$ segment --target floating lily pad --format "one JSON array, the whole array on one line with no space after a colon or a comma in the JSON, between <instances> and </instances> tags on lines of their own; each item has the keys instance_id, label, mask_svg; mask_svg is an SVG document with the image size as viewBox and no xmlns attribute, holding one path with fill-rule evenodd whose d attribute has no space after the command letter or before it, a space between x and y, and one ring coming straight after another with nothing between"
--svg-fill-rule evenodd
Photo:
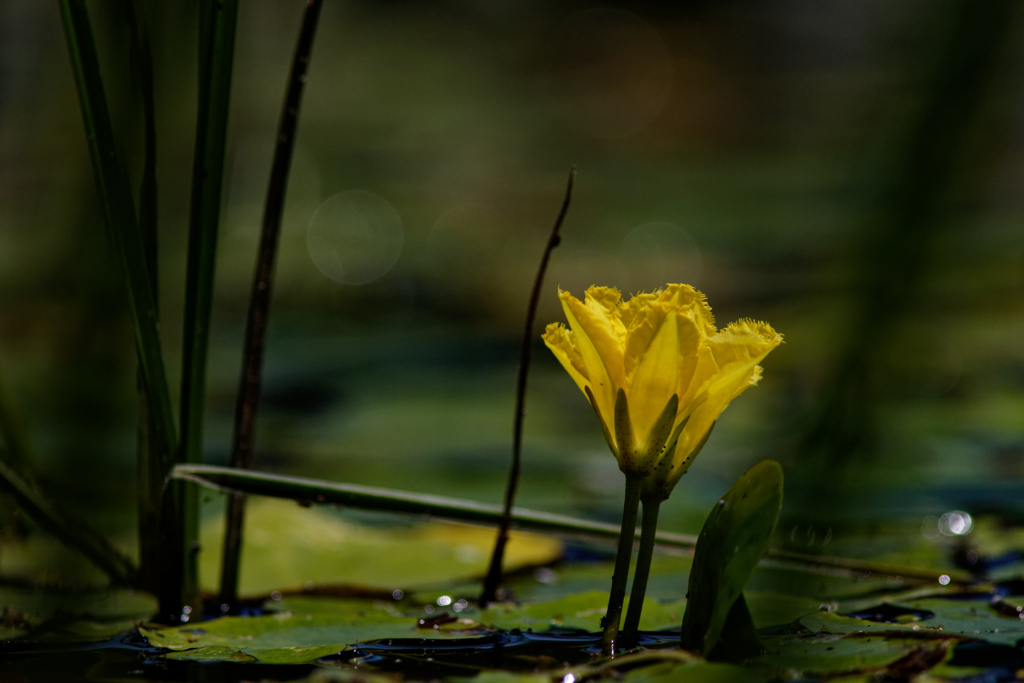
<instances>
[{"instance_id":1,"label":"floating lily pad","mask_svg":"<svg viewBox=\"0 0 1024 683\"><path fill-rule=\"evenodd\" d=\"M909 626L939 630L946 636L957 635L1012 646L1024 638L1024 621L1018 616L1002 616L986 600L946 600L931 598L904 603L906 607L933 612L935 616L927 621Z\"/></svg>"},{"instance_id":2,"label":"floating lily pad","mask_svg":"<svg viewBox=\"0 0 1024 683\"><path fill-rule=\"evenodd\" d=\"M810 633L778 636L766 636L762 640L768 652L743 663L747 665L763 666L810 675L821 674L854 673L868 669L877 669L890 665L922 645L921 639L891 637L878 634Z\"/></svg>"},{"instance_id":3,"label":"floating lily pad","mask_svg":"<svg viewBox=\"0 0 1024 683\"><path fill-rule=\"evenodd\" d=\"M450 677L446 678L447 683L551 683L552 679L550 673L540 672L530 672L524 673L499 670L484 670L474 677Z\"/></svg>"},{"instance_id":4,"label":"floating lily pad","mask_svg":"<svg viewBox=\"0 0 1024 683\"><path fill-rule=\"evenodd\" d=\"M633 669L626 673L622 680L626 683L675 683L680 680L689 683L759 683L775 680L775 676L746 667L728 664L698 661L690 663L681 663L670 662Z\"/></svg>"},{"instance_id":5,"label":"floating lily pad","mask_svg":"<svg viewBox=\"0 0 1024 683\"><path fill-rule=\"evenodd\" d=\"M791 623L801 617L819 611L821 605L820 601L803 597L774 592L747 591L743 593L754 623L761 629L774 626Z\"/></svg>"},{"instance_id":6,"label":"floating lily pad","mask_svg":"<svg viewBox=\"0 0 1024 683\"><path fill-rule=\"evenodd\" d=\"M1024 620L1016 616L1003 616L984 600L950 600L938 598L929 598L895 605L910 614L917 612L926 613L926 617L918 619L894 620L888 623L827 613L809 615L800 619L801 625L812 631L823 631L835 634L862 634L886 632L898 637L900 633L913 632L916 637L946 638L953 637L963 637L1007 645L1015 645L1024 638Z\"/></svg>"},{"instance_id":7,"label":"floating lily pad","mask_svg":"<svg viewBox=\"0 0 1024 683\"><path fill-rule=\"evenodd\" d=\"M267 498L253 498L247 507L240 574L240 594L244 596L265 595L275 590L301 589L308 584L350 584L387 590L447 582L460 578L481 575L486 571L495 534L492 529L458 524L427 523L404 527L373 527L347 522L331 512L314 507L305 508L289 501ZM508 572L526 566L550 563L561 555L561 544L553 538L533 534L513 533L506 548L505 567ZM218 516L204 523L201 534L200 575L204 590L215 591L219 581L222 550L223 516Z\"/></svg>"},{"instance_id":8,"label":"floating lily pad","mask_svg":"<svg viewBox=\"0 0 1024 683\"><path fill-rule=\"evenodd\" d=\"M610 560L606 562L597 562L566 564L542 568L530 575L512 577L505 584L519 602L552 600L566 595L596 590L608 591L615 564ZM692 562L692 557L676 555L655 555L652 560L649 580L646 595L662 602L677 600L685 596L688 576Z\"/></svg>"},{"instance_id":9,"label":"floating lily pad","mask_svg":"<svg viewBox=\"0 0 1024 683\"><path fill-rule=\"evenodd\" d=\"M263 663L294 664L313 662L321 657L343 651L355 643L388 638L453 637L444 632L418 630L417 618L397 613L389 604L367 600L341 600L319 599L325 602L324 609L302 610L300 602L295 605L297 611L284 611L271 615L256 617L230 617L174 627L140 629L153 646L174 650L173 658L203 661L248 661L242 655Z\"/></svg>"},{"instance_id":10,"label":"floating lily pad","mask_svg":"<svg viewBox=\"0 0 1024 683\"><path fill-rule=\"evenodd\" d=\"M499 604L481 611L478 618L481 622L503 630L518 629L522 630L543 631L553 628L576 629L591 632L600 631L600 622L607 608L609 593L605 591L590 591L546 602L516 606ZM665 605L647 597L644 602L644 609L639 629L650 631L677 627L680 622L686 605L684 599Z\"/></svg>"}]
</instances>

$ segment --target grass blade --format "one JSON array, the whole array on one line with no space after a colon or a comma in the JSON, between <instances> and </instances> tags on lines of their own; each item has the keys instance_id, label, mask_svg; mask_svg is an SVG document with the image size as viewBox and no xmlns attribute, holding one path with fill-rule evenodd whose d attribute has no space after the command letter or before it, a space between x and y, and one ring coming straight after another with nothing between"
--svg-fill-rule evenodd
<instances>
[{"instance_id":1,"label":"grass blade","mask_svg":"<svg viewBox=\"0 0 1024 683\"><path fill-rule=\"evenodd\" d=\"M302 503L332 504L362 509L392 512L418 516L427 515L442 519L497 527L503 516L503 507L454 498L281 475L241 469L208 465L180 464L173 469L170 478L189 481L212 489L289 499ZM937 582L940 576L947 575L951 582L967 584L972 580L967 572L908 567L847 558L803 554L769 548L765 554L771 564L819 574L886 577L899 577L905 580ZM620 534L620 526L520 508L512 508L513 525L520 529L615 542ZM697 536L659 531L654 539L659 546L690 550L696 546Z\"/></svg>"},{"instance_id":2,"label":"grass blade","mask_svg":"<svg viewBox=\"0 0 1024 683\"><path fill-rule=\"evenodd\" d=\"M129 0L124 4L130 29L130 51L133 74L139 87L143 106L144 144L144 156L139 195L138 221L152 290L156 300L158 287L157 237L156 127L155 100L152 52L148 29L140 0Z\"/></svg>"},{"instance_id":3,"label":"grass blade","mask_svg":"<svg viewBox=\"0 0 1024 683\"><path fill-rule=\"evenodd\" d=\"M61 511L55 504L42 494L36 484L7 461L9 454L5 451L0 451L0 489L9 494L23 511L40 526L49 531L66 545L78 551L107 574L115 585L130 586L135 584L137 579L136 569L129 560L111 545L103 536L90 526Z\"/></svg>"},{"instance_id":4,"label":"grass blade","mask_svg":"<svg viewBox=\"0 0 1024 683\"><path fill-rule=\"evenodd\" d=\"M198 105L191 194L185 302L181 389L180 462L200 462L202 457L203 423L207 354L214 282L217 239L220 214L226 140L238 4L237 0L202 2L200 9ZM198 575L193 548L197 548L198 528L197 502L192 492L186 489L180 496L175 495L171 512L180 535L176 543L180 556L176 564L180 569L183 600L195 610L201 607L198 591Z\"/></svg>"},{"instance_id":5,"label":"grass blade","mask_svg":"<svg viewBox=\"0 0 1024 683\"><path fill-rule=\"evenodd\" d=\"M126 289L140 363L153 416L152 424L157 441L164 451L163 462L169 468L175 447L175 432L157 325L156 307L145 259L145 250L134 212L134 203L125 165L117 151L105 96L94 42L84 0L60 0L60 7L84 120L104 221Z\"/></svg>"},{"instance_id":6,"label":"grass blade","mask_svg":"<svg viewBox=\"0 0 1024 683\"><path fill-rule=\"evenodd\" d=\"M264 211L259 250L248 312L243 351L243 367L236 407L232 461L234 467L250 468L253 464L255 419L259 400L264 342L273 284L274 267L301 101L307 70L323 0L308 0L301 25L281 115ZM238 573L245 504L245 494L235 494L230 500L226 517L221 584L221 603L231 604L237 600Z\"/></svg>"},{"instance_id":7,"label":"grass blade","mask_svg":"<svg viewBox=\"0 0 1024 683\"><path fill-rule=\"evenodd\" d=\"M146 251L135 213L132 193L125 165L117 150L103 86L95 44L84 0L60 0L60 9L84 121L105 226L126 290L146 400L147 428L155 449L149 470L142 472L144 491L141 496L152 503L142 511L148 520L140 523L140 545L146 547L147 539L154 538L153 529L159 530L161 485L163 477L173 464L173 455L176 450L176 435L157 324L156 301L146 260ZM165 561L151 558L145 573L147 585L159 587L164 583ZM165 534L161 533L152 548L167 548Z\"/></svg>"},{"instance_id":8,"label":"grass blade","mask_svg":"<svg viewBox=\"0 0 1024 683\"><path fill-rule=\"evenodd\" d=\"M98 532L84 521L77 521L65 514L43 494L28 469L33 460L33 450L20 416L10 395L0 381L0 435L5 447L0 450L0 488L8 493L25 513L39 525L52 533L65 544L80 552L94 564L108 574L113 584L120 585L133 585L138 577L135 567Z\"/></svg>"},{"instance_id":9,"label":"grass blade","mask_svg":"<svg viewBox=\"0 0 1024 683\"><path fill-rule=\"evenodd\" d=\"M196 130L191 198L186 289L181 405L181 461L198 462L201 457L206 362L215 267L233 58L238 5L237 0L207 2L202 4L200 22L199 101Z\"/></svg>"}]
</instances>

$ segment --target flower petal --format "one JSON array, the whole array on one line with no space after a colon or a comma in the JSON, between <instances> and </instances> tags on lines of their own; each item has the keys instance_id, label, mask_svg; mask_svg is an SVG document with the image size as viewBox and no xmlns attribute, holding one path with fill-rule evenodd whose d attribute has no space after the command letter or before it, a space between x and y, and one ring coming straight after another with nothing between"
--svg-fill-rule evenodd
<instances>
[{"instance_id":1,"label":"flower petal","mask_svg":"<svg viewBox=\"0 0 1024 683\"><path fill-rule=\"evenodd\" d=\"M620 318L619 312L621 295L617 289L608 287L592 286L586 290L584 304L592 313L596 320L600 320L609 332L616 343L616 348L620 351L619 355L621 359L621 351L627 331ZM620 384L616 386L624 386Z\"/></svg>"},{"instance_id":2,"label":"flower petal","mask_svg":"<svg viewBox=\"0 0 1024 683\"><path fill-rule=\"evenodd\" d=\"M761 370L760 365L747 369L744 374L733 374L730 383L716 383L716 391L705 393L706 397L693 410L686 425L682 431L677 442L669 482L669 491L691 465L698 451L697 446L706 438L708 433L723 411L727 408L731 401L760 378Z\"/></svg>"},{"instance_id":3,"label":"flower petal","mask_svg":"<svg viewBox=\"0 0 1024 683\"><path fill-rule=\"evenodd\" d=\"M706 341L705 345L701 348L693 378L681 401L684 405L693 401L699 401L704 393L714 394L720 391L720 386L732 386L747 375L767 354L782 342L782 337L767 324L748 320L739 320L731 324Z\"/></svg>"},{"instance_id":4,"label":"flower petal","mask_svg":"<svg viewBox=\"0 0 1024 683\"><path fill-rule=\"evenodd\" d=\"M693 318L698 324L705 338L713 335L717 332L711 309L702 293L687 284L669 284L659 295L658 300L669 303L680 310L691 312Z\"/></svg>"},{"instance_id":5,"label":"flower petal","mask_svg":"<svg viewBox=\"0 0 1024 683\"><path fill-rule=\"evenodd\" d=\"M616 310L616 314L627 329L629 329L635 325L637 316L641 315L653 302L657 301L661 291L657 291L652 293L645 293L641 292L634 295L627 301L620 304Z\"/></svg>"},{"instance_id":6,"label":"flower petal","mask_svg":"<svg viewBox=\"0 0 1024 683\"><path fill-rule=\"evenodd\" d=\"M565 315L574 334L576 345L587 371L587 376L598 407L606 422L610 424L614 409L615 392L622 383L616 384L614 380L615 376L621 376L621 349L607 323L607 319L594 314L592 310L566 292L560 290L559 294Z\"/></svg>"},{"instance_id":7,"label":"flower petal","mask_svg":"<svg viewBox=\"0 0 1024 683\"><path fill-rule=\"evenodd\" d=\"M636 369L660 328L665 316L670 309L669 305L656 303L652 298L647 305L628 312L629 325L624 345L624 374L627 388L631 390ZM635 302L640 295L631 298L630 303Z\"/></svg>"},{"instance_id":8,"label":"flower petal","mask_svg":"<svg viewBox=\"0 0 1024 683\"><path fill-rule=\"evenodd\" d=\"M642 450L654 425L670 398L676 393L680 360L678 336L677 314L674 309L669 309L661 317L660 323L653 338L643 353L630 384L630 411L638 446Z\"/></svg>"},{"instance_id":9,"label":"flower petal","mask_svg":"<svg viewBox=\"0 0 1024 683\"><path fill-rule=\"evenodd\" d=\"M696 390L693 380L696 372L702 348L706 343L706 321L700 318L700 313L692 309L677 315L677 325L678 351L680 363L677 379L676 393L681 397L680 405L686 406L692 397L690 391L691 387Z\"/></svg>"},{"instance_id":10,"label":"flower petal","mask_svg":"<svg viewBox=\"0 0 1024 683\"><path fill-rule=\"evenodd\" d=\"M588 288L585 293L585 302L589 305L596 304L609 316L615 315L621 299L621 293L615 288L594 285Z\"/></svg>"},{"instance_id":11,"label":"flower petal","mask_svg":"<svg viewBox=\"0 0 1024 683\"><path fill-rule=\"evenodd\" d=\"M576 345L573 332L567 329L561 323L550 323L542 336L544 342L581 390L585 392L585 387L590 384L586 368L581 355Z\"/></svg>"}]
</instances>

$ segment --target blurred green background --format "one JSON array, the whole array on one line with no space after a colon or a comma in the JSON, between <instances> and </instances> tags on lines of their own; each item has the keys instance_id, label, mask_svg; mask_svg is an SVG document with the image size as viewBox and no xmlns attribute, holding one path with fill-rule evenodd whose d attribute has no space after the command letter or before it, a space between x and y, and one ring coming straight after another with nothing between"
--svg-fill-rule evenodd
<instances>
[{"instance_id":1,"label":"blurred green background","mask_svg":"<svg viewBox=\"0 0 1024 683\"><path fill-rule=\"evenodd\" d=\"M548 274L537 326L561 320L556 287L581 295L589 284L613 285L628 293L684 281L705 292L721 326L741 316L767 320L787 339L765 362L765 379L728 409L704 452L662 511L662 529L697 532L709 507L746 468L767 456L781 460L789 477L781 540L806 550L883 524L916 534L923 518L959 508L1011 521L1024 510L1024 109L1021 98L1021 13L1007 1L970 12L968 3L852 1L625 3L459 2L326 2L314 47L287 198L257 431L257 469L500 502L510 455L515 372L529 287L573 164L578 168L575 196ZM8 0L0 7L0 368L36 445L35 469L48 492L129 547L134 543L136 393L134 347L123 294L105 237L57 6ZM241 338L279 109L303 2L243 2L239 18L208 389L205 462L227 464L240 360ZM161 329L170 378L178 382L187 216L196 102L196 2L147 2L144 7L154 42L157 94ZM586 400L538 340L528 399L520 506L617 522L623 481ZM118 2L90 2L120 143L138 179L142 150L140 103L128 65L127 28ZM4 553L39 532L8 510L0 550L0 575L72 571L60 553L5 567ZM221 503L207 495L209 516Z\"/></svg>"}]
</instances>

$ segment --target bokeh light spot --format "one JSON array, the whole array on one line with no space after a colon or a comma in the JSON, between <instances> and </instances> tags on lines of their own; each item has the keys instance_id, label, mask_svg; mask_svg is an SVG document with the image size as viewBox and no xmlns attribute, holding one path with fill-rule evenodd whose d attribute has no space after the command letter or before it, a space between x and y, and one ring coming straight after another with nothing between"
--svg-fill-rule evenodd
<instances>
[{"instance_id":1,"label":"bokeh light spot","mask_svg":"<svg viewBox=\"0 0 1024 683\"><path fill-rule=\"evenodd\" d=\"M324 275L338 283L355 285L369 283L381 277L391 269L400 255L404 240L404 230L398 213L387 201L375 194L362 190L350 190L333 195L319 206L307 229L307 245L310 256L316 266Z\"/></svg>"}]
</instances>

